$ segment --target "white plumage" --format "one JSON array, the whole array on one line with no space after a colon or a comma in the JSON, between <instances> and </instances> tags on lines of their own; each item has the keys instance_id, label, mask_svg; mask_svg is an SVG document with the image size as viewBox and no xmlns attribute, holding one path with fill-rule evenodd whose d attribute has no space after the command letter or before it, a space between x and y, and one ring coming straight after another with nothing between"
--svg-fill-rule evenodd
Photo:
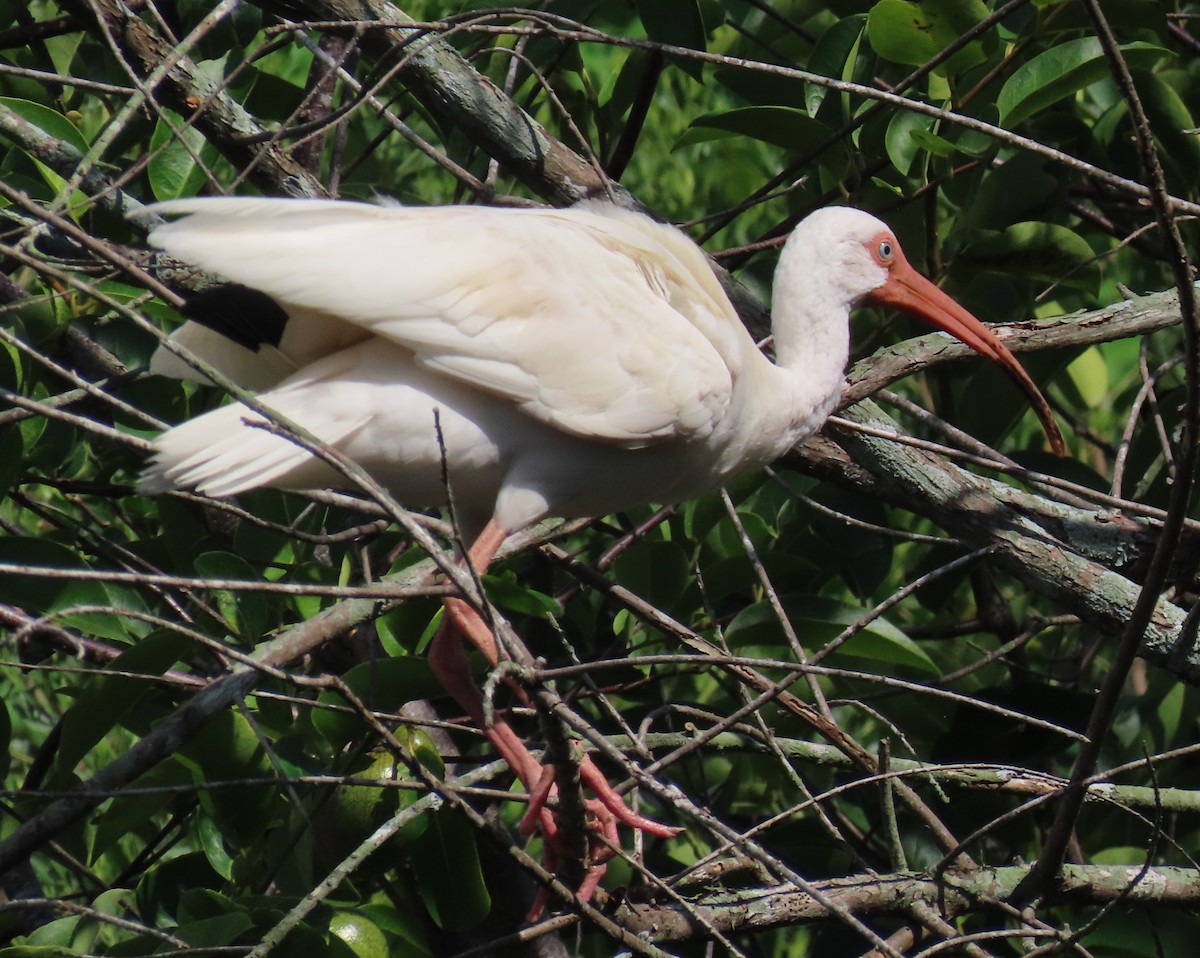
<instances>
[{"instance_id":1,"label":"white plumage","mask_svg":"<svg viewBox=\"0 0 1200 958\"><path fill-rule=\"evenodd\" d=\"M548 514L580 517L616 511L646 501L671 501L715 487L738 471L761 466L819 427L834 405L848 353L847 313L853 304L893 283L898 266L941 295L908 266L885 225L861 211L837 208L814 213L794 233L781 256L774 292L777 367L758 352L697 246L676 229L598 201L563 210L521 210L475 207L414 208L333 201L218 198L159 203L157 212L185 216L154 231L149 240L173 256L271 296L290 317L278 346L263 344L255 353L191 321L172 336L280 412L356 461L409 505L435 505L445 500L433 410L443 430L450 481L475 530L492 515L508 532ZM229 495L264 484L300 489L339 481L333 470L293 443L244 423L256 415L235 403L165 433L142 483L147 492L188 486L213 495ZM160 348L151 368L165 374L196 376L175 354ZM896 256L892 272L874 260L869 246L884 236ZM926 313L925 317L962 336L962 318ZM1011 371L1017 362L991 337L989 353Z\"/></svg>"},{"instance_id":2,"label":"white plumage","mask_svg":"<svg viewBox=\"0 0 1200 958\"><path fill-rule=\"evenodd\" d=\"M673 502L718 486L738 472L762 466L820 427L836 403L848 354L848 312L862 300L900 307L946 330L1002 365L1032 399L1057 452L1063 444L1044 399L996 335L910 267L889 229L873 216L851 209L824 209L802 222L783 248L774 282L774 365L756 348L697 246L674 228L604 203L588 202L563 211L469 207L418 208L329 201L224 198L172 201L153 208L183 218L154 230L149 240L174 256L271 297L252 306L262 315L220 315L220 292L207 305L212 330L192 320L170 337L243 386L259 393L260 401L359 464L407 505L440 505L447 499L435 418L440 426L449 481L472 545L468 560L483 572L506 535L546 515L594 517L650 501ZM338 474L297 444L252 425L262 417L234 402L172 429L159 438L141 486L148 493L189 486L218 497L265 485L299 489L340 482ZM463 603L447 599L447 621L431 648L430 659L443 682L534 793L542 772L501 714L485 723L482 697L470 678L459 637L467 637L495 664L497 649L487 626ZM631 813L589 760L580 771L596 798L590 805L599 830L615 841L615 820L664 836L673 831ZM545 806L549 785L531 805L526 822L543 830L554 862L556 822ZM169 350L159 348L151 368L164 374L201 378ZM599 849L579 894L587 898L604 868Z\"/></svg>"}]
</instances>

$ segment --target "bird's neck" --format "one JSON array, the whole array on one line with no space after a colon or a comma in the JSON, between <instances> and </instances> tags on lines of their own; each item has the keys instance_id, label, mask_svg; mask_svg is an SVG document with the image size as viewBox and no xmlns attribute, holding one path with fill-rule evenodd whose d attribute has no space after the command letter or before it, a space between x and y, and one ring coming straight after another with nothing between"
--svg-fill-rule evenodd
<instances>
[{"instance_id":1,"label":"bird's neck","mask_svg":"<svg viewBox=\"0 0 1200 958\"><path fill-rule=\"evenodd\" d=\"M849 313L851 304L845 291L838 288L836 283L822 283L819 278L804 273L799 262L781 262L774 284L772 316L776 363L787 374L792 386L795 408L823 419L830 411L839 393L849 353ZM818 421L811 429L820 427Z\"/></svg>"}]
</instances>

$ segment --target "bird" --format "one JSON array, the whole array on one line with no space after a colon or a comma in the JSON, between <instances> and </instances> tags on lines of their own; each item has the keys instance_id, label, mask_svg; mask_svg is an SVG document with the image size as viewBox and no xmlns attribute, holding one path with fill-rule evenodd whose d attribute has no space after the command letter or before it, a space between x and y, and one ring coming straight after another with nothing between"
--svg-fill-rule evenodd
<instances>
[{"instance_id":1,"label":"bird","mask_svg":"<svg viewBox=\"0 0 1200 958\"><path fill-rule=\"evenodd\" d=\"M773 281L773 362L745 329L700 247L676 227L601 199L565 208L430 206L310 199L213 197L170 200L149 208L170 220L149 232L148 243L225 281L192 297L185 322L151 358L152 373L204 380L172 347L183 347L360 467L407 506L441 506L452 493L469 566L482 575L508 536L546 517L598 517L645 504L679 502L713 490L739 474L765 466L821 427L838 402L849 351L849 314L858 304L895 307L943 330L1000 365L1029 398L1056 453L1065 454L1064 440L1041 391L995 333L911 266L891 229L870 213L848 207L821 208L798 223L781 250ZM139 486L147 494L187 488L218 498L265 486L299 490L345 483L333 466L279 432L263 430L263 414L234 401L159 435ZM470 642L496 667L500 660L492 631L468 603L450 597L429 654L435 674L512 768L532 798L521 829L542 831L550 865L559 857L552 768L543 769L501 713L486 717L481 692L468 671L464 642ZM667 838L679 831L631 811L586 757L580 769L594 831L578 896L584 901L595 891L620 824Z\"/></svg>"}]
</instances>

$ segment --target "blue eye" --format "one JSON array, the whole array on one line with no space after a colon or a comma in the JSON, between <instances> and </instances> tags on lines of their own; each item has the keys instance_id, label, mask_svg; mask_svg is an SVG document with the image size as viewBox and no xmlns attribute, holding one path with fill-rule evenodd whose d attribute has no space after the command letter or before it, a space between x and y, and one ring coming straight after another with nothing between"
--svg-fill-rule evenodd
<instances>
[{"instance_id":1,"label":"blue eye","mask_svg":"<svg viewBox=\"0 0 1200 958\"><path fill-rule=\"evenodd\" d=\"M880 242L877 248L877 254L881 260L886 261L891 260L893 253L893 248L890 241L885 240Z\"/></svg>"}]
</instances>

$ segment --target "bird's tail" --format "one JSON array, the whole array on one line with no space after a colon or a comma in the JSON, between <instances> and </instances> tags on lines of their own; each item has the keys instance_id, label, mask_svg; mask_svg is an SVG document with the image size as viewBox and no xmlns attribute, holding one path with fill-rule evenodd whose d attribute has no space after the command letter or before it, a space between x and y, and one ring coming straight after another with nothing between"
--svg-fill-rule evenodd
<instances>
[{"instance_id":1,"label":"bird's tail","mask_svg":"<svg viewBox=\"0 0 1200 958\"><path fill-rule=\"evenodd\" d=\"M265 428L266 420L242 404L235 403L212 411L168 430L155 441L152 459L139 478L138 492L149 495L187 488L215 497L229 496L267 485L285 488L312 488L327 485L336 479L334 471L300 444ZM334 432L322 428L320 437L325 443L336 444L354 431L358 423L341 421Z\"/></svg>"}]
</instances>

